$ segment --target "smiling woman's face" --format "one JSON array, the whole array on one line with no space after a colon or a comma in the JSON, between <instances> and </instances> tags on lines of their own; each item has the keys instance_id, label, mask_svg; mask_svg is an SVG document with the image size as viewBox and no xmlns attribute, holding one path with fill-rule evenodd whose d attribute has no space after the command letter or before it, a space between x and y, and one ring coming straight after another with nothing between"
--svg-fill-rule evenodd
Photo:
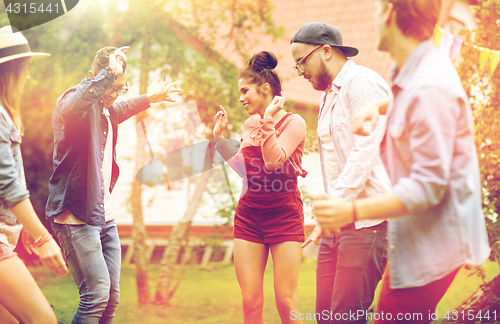
<instances>
[{"instance_id":1,"label":"smiling woman's face","mask_svg":"<svg viewBox=\"0 0 500 324\"><path fill-rule=\"evenodd\" d=\"M240 98L239 101L243 104L249 115L254 115L260 111L263 113L266 107L263 104L263 102L266 98L264 94L260 90L261 87L254 83L249 83L249 78L241 78L238 82L238 86L240 94Z\"/></svg>"}]
</instances>

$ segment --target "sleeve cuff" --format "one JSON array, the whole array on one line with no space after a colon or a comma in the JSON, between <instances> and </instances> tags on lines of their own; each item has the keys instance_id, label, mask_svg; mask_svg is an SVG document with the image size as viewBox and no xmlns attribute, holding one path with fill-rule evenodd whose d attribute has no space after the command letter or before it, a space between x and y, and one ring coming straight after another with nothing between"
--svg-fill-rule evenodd
<instances>
[{"instance_id":1,"label":"sleeve cuff","mask_svg":"<svg viewBox=\"0 0 500 324\"><path fill-rule=\"evenodd\" d=\"M9 208L15 205L25 199L30 197L29 191L27 189L23 187L19 184L20 185L17 185L13 188L9 188L9 194L4 197L4 201L6 206Z\"/></svg>"},{"instance_id":2,"label":"sleeve cuff","mask_svg":"<svg viewBox=\"0 0 500 324\"><path fill-rule=\"evenodd\" d=\"M111 85L113 83L115 79L114 78L109 72L104 69L102 69L93 79L94 82L98 82L102 80L108 81Z\"/></svg>"},{"instance_id":3,"label":"sleeve cuff","mask_svg":"<svg viewBox=\"0 0 500 324\"><path fill-rule=\"evenodd\" d=\"M420 212L424 211L430 207L421 197L425 194L416 186L412 186L411 191L408 185L409 185L404 179L400 179L399 182L394 185L393 190L394 193L400 202L403 204L410 214L416 214Z\"/></svg>"},{"instance_id":4,"label":"sleeve cuff","mask_svg":"<svg viewBox=\"0 0 500 324\"><path fill-rule=\"evenodd\" d=\"M103 69L92 79L91 80L90 78L91 82L89 85L93 91L96 97L96 98L100 99L100 96L105 93L106 90L111 87L114 81L114 77L110 74L104 69ZM84 89L86 93L86 91L88 89Z\"/></svg>"}]
</instances>

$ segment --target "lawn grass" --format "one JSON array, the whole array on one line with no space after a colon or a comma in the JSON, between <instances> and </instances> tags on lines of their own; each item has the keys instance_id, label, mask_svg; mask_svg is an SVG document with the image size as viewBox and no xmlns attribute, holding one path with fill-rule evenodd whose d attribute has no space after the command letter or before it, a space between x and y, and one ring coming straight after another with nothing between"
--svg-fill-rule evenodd
<instances>
[{"instance_id":1,"label":"lawn grass","mask_svg":"<svg viewBox=\"0 0 500 324\"><path fill-rule=\"evenodd\" d=\"M241 295L232 264L211 263L209 271L201 270L196 265L187 266L186 272L177 292L171 302L171 306L167 308L152 306L142 309L137 309L137 297L134 270L134 266L123 266L121 281L121 299L116 314L115 324L133 324L187 324L191 323L214 324L231 324L242 323ZM42 266L30 269L48 300L53 306L60 323L69 323L79 300L77 289L71 276L59 277ZM453 309L465 300L483 281L477 276L467 277L467 272L461 269L454 282L438 306L440 317L449 309ZM299 277L298 296L300 313L315 313L315 260L306 260L302 263ZM264 320L266 324L281 324L275 305L274 298L272 265L270 263L266 270L264 285L265 304L264 309ZM488 262L483 267L488 281L499 274L500 270L497 263ZM152 296L156 289L156 280L158 273L158 265L153 264L150 268L150 286ZM314 321L304 321L304 323L314 323Z\"/></svg>"}]
</instances>

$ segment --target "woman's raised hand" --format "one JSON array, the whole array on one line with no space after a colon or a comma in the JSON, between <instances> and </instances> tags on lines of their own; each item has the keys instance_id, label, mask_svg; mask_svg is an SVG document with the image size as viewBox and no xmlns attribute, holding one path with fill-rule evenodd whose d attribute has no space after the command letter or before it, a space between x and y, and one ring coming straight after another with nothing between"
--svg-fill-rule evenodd
<instances>
[{"instance_id":1,"label":"woman's raised hand","mask_svg":"<svg viewBox=\"0 0 500 324\"><path fill-rule=\"evenodd\" d=\"M222 134L228 123L227 113L224 108L220 105L221 110L217 112L215 116L216 122L213 132L213 136L216 138L222 138L223 136Z\"/></svg>"},{"instance_id":2,"label":"woman's raised hand","mask_svg":"<svg viewBox=\"0 0 500 324\"><path fill-rule=\"evenodd\" d=\"M264 114L264 118L273 118L275 114L282 110L283 107L286 100L284 96L283 92L281 92L281 96L275 96L272 101L266 109Z\"/></svg>"}]
</instances>

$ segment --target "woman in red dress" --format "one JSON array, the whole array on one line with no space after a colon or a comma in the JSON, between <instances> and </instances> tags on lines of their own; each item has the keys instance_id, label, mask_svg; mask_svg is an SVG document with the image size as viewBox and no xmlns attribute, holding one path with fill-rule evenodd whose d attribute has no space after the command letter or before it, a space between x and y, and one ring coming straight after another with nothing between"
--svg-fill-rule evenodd
<instances>
[{"instance_id":1,"label":"woman in red dress","mask_svg":"<svg viewBox=\"0 0 500 324\"><path fill-rule=\"evenodd\" d=\"M269 252L273 257L275 298L277 307L282 323L303 323L298 319L297 299L296 295L299 269L302 256L301 244L304 240L304 222L302 201L297 184L297 177L307 175L301 166L306 134L305 122L299 115L288 113L282 110L285 99L282 97L281 82L274 69L278 63L276 57L271 52L260 52L247 61L245 68L239 76L238 85L241 96L240 100L251 117L244 122L242 143L238 151L233 149L227 141L220 141L216 147L220 154L243 179L243 189L235 212L234 225L234 261L236 273L242 293L244 317L244 323L258 324L263 322L262 312L263 306L263 278ZM221 110L216 115L216 124L213 132L214 138L223 138L222 133L228 122L227 113L221 105Z\"/></svg>"}]
</instances>

